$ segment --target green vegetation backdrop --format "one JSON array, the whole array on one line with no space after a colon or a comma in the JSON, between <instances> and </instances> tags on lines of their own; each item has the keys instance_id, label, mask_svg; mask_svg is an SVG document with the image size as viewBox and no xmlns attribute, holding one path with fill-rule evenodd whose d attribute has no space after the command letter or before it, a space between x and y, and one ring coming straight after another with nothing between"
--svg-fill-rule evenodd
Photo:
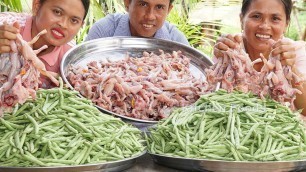
<instances>
[{"instance_id":1,"label":"green vegetation backdrop","mask_svg":"<svg viewBox=\"0 0 306 172\"><path fill-rule=\"evenodd\" d=\"M210 7L216 10L218 14L218 8L223 7L227 7L240 6L242 0L178 0L174 2L174 8L169 15L167 19L170 22L176 25L187 37L191 45L208 55L211 56L213 50L213 46L217 38L224 33L235 33L240 32L239 26L226 24L221 20L211 21L203 21L194 25L190 21L193 16L189 15L201 4L206 7ZM84 25L74 40L78 43L82 42L86 36L89 29L93 23L108 14L116 12L125 12L123 4L123 0L91 0L91 4L89 12ZM287 32L287 36L295 40L305 39L306 29L306 0L296 0L295 4L295 8L292 16L292 20ZM0 0L0 12L10 11L25 12L30 12L32 0ZM229 16L224 16L225 18Z\"/></svg>"}]
</instances>

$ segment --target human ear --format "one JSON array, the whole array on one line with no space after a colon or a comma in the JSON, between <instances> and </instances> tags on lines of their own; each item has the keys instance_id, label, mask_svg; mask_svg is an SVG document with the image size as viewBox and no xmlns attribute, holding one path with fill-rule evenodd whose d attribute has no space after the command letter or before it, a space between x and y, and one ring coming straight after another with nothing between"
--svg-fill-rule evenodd
<instances>
[{"instance_id":1,"label":"human ear","mask_svg":"<svg viewBox=\"0 0 306 172\"><path fill-rule=\"evenodd\" d=\"M173 7L172 3L171 5L170 3L168 10L168 14L169 14Z\"/></svg>"},{"instance_id":2,"label":"human ear","mask_svg":"<svg viewBox=\"0 0 306 172\"><path fill-rule=\"evenodd\" d=\"M290 21L287 21L286 24L285 29L286 27L286 31L290 23Z\"/></svg>"},{"instance_id":3,"label":"human ear","mask_svg":"<svg viewBox=\"0 0 306 172\"><path fill-rule=\"evenodd\" d=\"M130 0L124 0L124 5L127 12L130 4Z\"/></svg>"},{"instance_id":4,"label":"human ear","mask_svg":"<svg viewBox=\"0 0 306 172\"><path fill-rule=\"evenodd\" d=\"M37 15L38 12L41 6L40 1L38 0L33 0L32 5L32 10L33 16Z\"/></svg>"}]
</instances>

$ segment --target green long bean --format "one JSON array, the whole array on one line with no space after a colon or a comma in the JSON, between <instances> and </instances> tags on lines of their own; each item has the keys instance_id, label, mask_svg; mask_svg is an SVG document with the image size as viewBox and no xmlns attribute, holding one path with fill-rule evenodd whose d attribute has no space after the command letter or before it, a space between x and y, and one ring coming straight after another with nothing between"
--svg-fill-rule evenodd
<instances>
[{"instance_id":1,"label":"green long bean","mask_svg":"<svg viewBox=\"0 0 306 172\"><path fill-rule=\"evenodd\" d=\"M155 128L150 129L149 133L146 137L149 152L173 156L181 156L190 158L219 160L232 161L269 161L292 160L306 159L306 129L301 119L298 112L293 112L288 108L268 98L265 100L260 99L249 93L244 93L235 91L231 94L223 90L219 91L201 96L201 97L195 104L188 107L180 108L172 112L168 119L161 120ZM164 143L168 143L167 149ZM295 159L293 157L298 154Z\"/></svg>"},{"instance_id":2,"label":"green long bean","mask_svg":"<svg viewBox=\"0 0 306 172\"><path fill-rule=\"evenodd\" d=\"M141 135L141 131L133 126L125 123L121 120L106 114L101 113L98 109L96 109L90 101L84 98L77 97L77 93L63 88L61 83L61 87L47 90L37 90L37 100L28 100L22 105L17 105L14 109L12 113L6 113L4 117L0 119L0 166L11 166L20 167L37 166L74 165L112 161L135 156L143 152L145 148L143 142Z\"/></svg>"}]
</instances>

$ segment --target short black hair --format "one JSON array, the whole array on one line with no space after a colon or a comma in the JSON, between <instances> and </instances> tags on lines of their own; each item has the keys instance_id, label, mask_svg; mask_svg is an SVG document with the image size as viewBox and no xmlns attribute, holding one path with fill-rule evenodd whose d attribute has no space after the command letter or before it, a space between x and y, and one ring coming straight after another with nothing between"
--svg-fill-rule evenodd
<instances>
[{"instance_id":1,"label":"short black hair","mask_svg":"<svg viewBox=\"0 0 306 172\"><path fill-rule=\"evenodd\" d=\"M89 9L90 4L90 0L81 0L82 3L84 7L85 11L84 17L83 20L85 19ZM40 4L42 4L48 0L39 0Z\"/></svg>"}]
</instances>

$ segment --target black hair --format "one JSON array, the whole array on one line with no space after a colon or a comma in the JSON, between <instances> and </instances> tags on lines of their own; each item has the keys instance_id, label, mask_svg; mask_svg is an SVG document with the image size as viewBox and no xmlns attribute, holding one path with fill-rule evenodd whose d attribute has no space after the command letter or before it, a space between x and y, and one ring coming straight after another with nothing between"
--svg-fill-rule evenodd
<instances>
[{"instance_id":1,"label":"black hair","mask_svg":"<svg viewBox=\"0 0 306 172\"><path fill-rule=\"evenodd\" d=\"M83 20L85 19L89 9L90 4L90 0L81 0L82 3L84 7L85 11L84 17ZM39 1L41 5L48 0L39 0Z\"/></svg>"},{"instance_id":2,"label":"black hair","mask_svg":"<svg viewBox=\"0 0 306 172\"><path fill-rule=\"evenodd\" d=\"M278 0L281 1L284 6L284 8L286 15L286 20L289 21L290 21L290 17L293 5L292 0ZM241 10L241 15L244 16L245 16L245 15L249 9L250 5L251 4L253 0L243 0Z\"/></svg>"}]
</instances>

